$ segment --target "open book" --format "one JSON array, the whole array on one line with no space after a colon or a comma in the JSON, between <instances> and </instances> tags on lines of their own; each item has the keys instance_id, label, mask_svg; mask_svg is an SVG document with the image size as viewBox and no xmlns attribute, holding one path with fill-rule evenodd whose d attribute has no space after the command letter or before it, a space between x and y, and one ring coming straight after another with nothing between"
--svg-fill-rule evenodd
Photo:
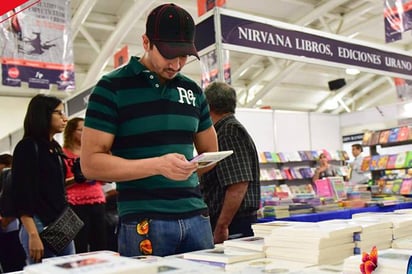
<instances>
[{"instance_id":1,"label":"open book","mask_svg":"<svg viewBox=\"0 0 412 274\"><path fill-rule=\"evenodd\" d=\"M202 153L196 156L191 160L189 161L193 162L197 162L199 166L197 167L199 168L203 168L212 165L234 153L233 152L232 150L227 150L229 151L209 152Z\"/></svg>"}]
</instances>

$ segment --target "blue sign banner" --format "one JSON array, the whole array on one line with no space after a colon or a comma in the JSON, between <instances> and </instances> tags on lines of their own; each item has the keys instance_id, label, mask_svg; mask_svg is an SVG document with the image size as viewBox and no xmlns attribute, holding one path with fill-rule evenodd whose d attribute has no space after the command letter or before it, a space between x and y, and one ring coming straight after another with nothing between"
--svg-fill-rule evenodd
<instances>
[{"instance_id":1,"label":"blue sign banner","mask_svg":"<svg viewBox=\"0 0 412 274\"><path fill-rule=\"evenodd\" d=\"M401 77L412 79L412 56L362 45L355 42L348 42L331 38L317 34L279 27L265 23L258 22L225 14L220 14L221 35L222 43L225 44L246 47L245 52L250 52L250 49L255 49L284 54L284 55L309 58L301 61L321 60L331 65L340 66L343 64L370 69L376 72L390 72Z\"/></svg>"}]
</instances>

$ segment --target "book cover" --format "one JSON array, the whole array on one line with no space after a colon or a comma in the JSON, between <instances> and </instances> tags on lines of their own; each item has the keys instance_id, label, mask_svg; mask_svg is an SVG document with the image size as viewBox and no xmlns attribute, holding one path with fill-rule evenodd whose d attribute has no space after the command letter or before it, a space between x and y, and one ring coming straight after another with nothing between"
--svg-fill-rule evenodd
<instances>
[{"instance_id":1,"label":"book cover","mask_svg":"<svg viewBox=\"0 0 412 274\"><path fill-rule=\"evenodd\" d=\"M225 264L218 264L208 263L202 262L202 266L198 264L200 263L173 256L169 256L167 257L163 257L157 261L152 263L157 266L157 273L177 274L194 273L220 273ZM134 272L137 274L146 274L143 272Z\"/></svg>"},{"instance_id":2,"label":"book cover","mask_svg":"<svg viewBox=\"0 0 412 274\"><path fill-rule=\"evenodd\" d=\"M319 197L333 197L334 195L332 187L329 179L328 178L324 178L315 181L316 193Z\"/></svg>"},{"instance_id":3,"label":"book cover","mask_svg":"<svg viewBox=\"0 0 412 274\"><path fill-rule=\"evenodd\" d=\"M286 156L283 152L279 152L277 153L281 163L284 163L288 161L287 157Z\"/></svg>"},{"instance_id":4,"label":"book cover","mask_svg":"<svg viewBox=\"0 0 412 274\"><path fill-rule=\"evenodd\" d=\"M290 187L286 184L280 184L279 187L280 188L282 192L284 192L288 193L288 195L289 197L293 195L292 194Z\"/></svg>"},{"instance_id":5,"label":"book cover","mask_svg":"<svg viewBox=\"0 0 412 274\"><path fill-rule=\"evenodd\" d=\"M390 130L383 130L380 132L379 143L380 144L384 144L388 143L390 132Z\"/></svg>"},{"instance_id":6,"label":"book cover","mask_svg":"<svg viewBox=\"0 0 412 274\"><path fill-rule=\"evenodd\" d=\"M389 155L381 155L378 160L377 167L377 169L382 170L382 169L386 169L387 163L389 159Z\"/></svg>"},{"instance_id":7,"label":"book cover","mask_svg":"<svg viewBox=\"0 0 412 274\"><path fill-rule=\"evenodd\" d=\"M286 177L287 180L292 180L293 178L292 174L290 170L290 168L284 168L283 167L282 172Z\"/></svg>"},{"instance_id":8,"label":"book cover","mask_svg":"<svg viewBox=\"0 0 412 274\"><path fill-rule=\"evenodd\" d=\"M399 128L393 128L390 130L390 134L388 139L388 143L397 142L398 138L399 130Z\"/></svg>"},{"instance_id":9,"label":"book cover","mask_svg":"<svg viewBox=\"0 0 412 274\"><path fill-rule=\"evenodd\" d=\"M372 133L374 132L368 130L364 132L362 141L362 145L367 146L369 146L371 141Z\"/></svg>"},{"instance_id":10,"label":"book cover","mask_svg":"<svg viewBox=\"0 0 412 274\"><path fill-rule=\"evenodd\" d=\"M290 162L299 162L303 160L301 157L300 153L297 151L293 151L295 152L291 152L287 153L287 157Z\"/></svg>"},{"instance_id":11,"label":"book cover","mask_svg":"<svg viewBox=\"0 0 412 274\"><path fill-rule=\"evenodd\" d=\"M306 151L305 152L307 159L311 161L316 160L313 155L312 151L308 151L310 150Z\"/></svg>"},{"instance_id":12,"label":"book cover","mask_svg":"<svg viewBox=\"0 0 412 274\"><path fill-rule=\"evenodd\" d=\"M291 167L290 170L291 173L293 178L296 179L302 179L303 177L297 168L293 167Z\"/></svg>"},{"instance_id":13,"label":"book cover","mask_svg":"<svg viewBox=\"0 0 412 274\"><path fill-rule=\"evenodd\" d=\"M397 137L397 141L400 142L408 140L409 136L409 127L407 126L403 126L399 128L398 136Z\"/></svg>"},{"instance_id":14,"label":"book cover","mask_svg":"<svg viewBox=\"0 0 412 274\"><path fill-rule=\"evenodd\" d=\"M314 160L318 160L319 158L319 152L315 150L312 150L311 153L312 153L312 157Z\"/></svg>"},{"instance_id":15,"label":"book cover","mask_svg":"<svg viewBox=\"0 0 412 274\"><path fill-rule=\"evenodd\" d=\"M308 161L309 159L306 152L304 151L298 151L299 154L302 161Z\"/></svg>"},{"instance_id":16,"label":"book cover","mask_svg":"<svg viewBox=\"0 0 412 274\"><path fill-rule=\"evenodd\" d=\"M227 150L229 151L209 152L201 153L189 161L192 162L197 162L198 164L198 168L203 168L211 165L216 163L233 154L233 150Z\"/></svg>"},{"instance_id":17,"label":"book cover","mask_svg":"<svg viewBox=\"0 0 412 274\"><path fill-rule=\"evenodd\" d=\"M218 262L226 264L255 259L264 258L266 253L259 251L249 250L237 248L228 248L216 247L218 248L211 249L201 250L183 254L183 258L186 259L199 261L203 261Z\"/></svg>"},{"instance_id":18,"label":"book cover","mask_svg":"<svg viewBox=\"0 0 412 274\"><path fill-rule=\"evenodd\" d=\"M403 180L399 178L393 181L392 189L392 193L395 194L400 194L400 190L402 185Z\"/></svg>"},{"instance_id":19,"label":"book cover","mask_svg":"<svg viewBox=\"0 0 412 274\"><path fill-rule=\"evenodd\" d=\"M366 171L370 170L370 168L371 156L365 156L362 161L361 168L362 171Z\"/></svg>"},{"instance_id":20,"label":"book cover","mask_svg":"<svg viewBox=\"0 0 412 274\"><path fill-rule=\"evenodd\" d=\"M263 153L267 163L272 163L274 162L272 157L272 153L268 151L264 152Z\"/></svg>"},{"instance_id":21,"label":"book cover","mask_svg":"<svg viewBox=\"0 0 412 274\"><path fill-rule=\"evenodd\" d=\"M275 179L277 180L281 180L285 179L282 174L281 170L279 169L274 169L275 175Z\"/></svg>"},{"instance_id":22,"label":"book cover","mask_svg":"<svg viewBox=\"0 0 412 274\"><path fill-rule=\"evenodd\" d=\"M394 181L392 180L386 180L383 185L382 193L384 194L388 194L390 195L394 193L392 193L393 185Z\"/></svg>"},{"instance_id":23,"label":"book cover","mask_svg":"<svg viewBox=\"0 0 412 274\"><path fill-rule=\"evenodd\" d=\"M246 237L235 239L227 240L223 242L224 247L232 247L241 248L258 251L264 251L264 246L265 248L264 242L264 238L262 237L250 236L251 237ZM288 205L283 206L287 209L288 209Z\"/></svg>"},{"instance_id":24,"label":"book cover","mask_svg":"<svg viewBox=\"0 0 412 274\"><path fill-rule=\"evenodd\" d=\"M281 159L280 159L278 154L274 152L271 153L273 161L276 163L280 163L281 161Z\"/></svg>"},{"instance_id":25,"label":"book cover","mask_svg":"<svg viewBox=\"0 0 412 274\"><path fill-rule=\"evenodd\" d=\"M395 168L401 168L405 167L406 161L407 152L405 151L398 153L396 159L395 164Z\"/></svg>"},{"instance_id":26,"label":"book cover","mask_svg":"<svg viewBox=\"0 0 412 274\"><path fill-rule=\"evenodd\" d=\"M151 264L130 258L125 257L101 254L96 255L96 254L87 255L80 257L75 254L74 257L65 257L64 259L52 260L46 263L35 264L24 267L24 274L72 274L79 273L110 274L149 273L147 274L157 273L158 268L155 264Z\"/></svg>"},{"instance_id":27,"label":"book cover","mask_svg":"<svg viewBox=\"0 0 412 274\"><path fill-rule=\"evenodd\" d=\"M337 200L341 200L346 199L347 195L346 196L345 184L342 177L330 177L329 179L331 183L335 197Z\"/></svg>"},{"instance_id":28,"label":"book cover","mask_svg":"<svg viewBox=\"0 0 412 274\"><path fill-rule=\"evenodd\" d=\"M377 170L378 168L378 162L380 158L380 155L373 155L372 154L370 163L369 168L371 170Z\"/></svg>"},{"instance_id":29,"label":"book cover","mask_svg":"<svg viewBox=\"0 0 412 274\"><path fill-rule=\"evenodd\" d=\"M374 131L372 134L371 139L369 145L374 146L372 145L377 145L379 142L380 135L380 131Z\"/></svg>"},{"instance_id":30,"label":"book cover","mask_svg":"<svg viewBox=\"0 0 412 274\"><path fill-rule=\"evenodd\" d=\"M405 163L405 167L412 167L412 151L408 151L406 157Z\"/></svg>"},{"instance_id":31,"label":"book cover","mask_svg":"<svg viewBox=\"0 0 412 274\"><path fill-rule=\"evenodd\" d=\"M266 168L261 168L260 171L260 180L263 181L268 181L270 180L269 177L268 169Z\"/></svg>"},{"instance_id":32,"label":"book cover","mask_svg":"<svg viewBox=\"0 0 412 274\"><path fill-rule=\"evenodd\" d=\"M404 178L401 185L400 194L404 195L408 195L411 194L412 186L412 178Z\"/></svg>"},{"instance_id":33,"label":"book cover","mask_svg":"<svg viewBox=\"0 0 412 274\"><path fill-rule=\"evenodd\" d=\"M267 160L265 156L265 152L259 152L258 155L259 159L259 163L267 163Z\"/></svg>"},{"instance_id":34,"label":"book cover","mask_svg":"<svg viewBox=\"0 0 412 274\"><path fill-rule=\"evenodd\" d=\"M387 166L386 164L386 169L394 169L395 167L396 160L397 156L397 154L390 154L388 157Z\"/></svg>"}]
</instances>

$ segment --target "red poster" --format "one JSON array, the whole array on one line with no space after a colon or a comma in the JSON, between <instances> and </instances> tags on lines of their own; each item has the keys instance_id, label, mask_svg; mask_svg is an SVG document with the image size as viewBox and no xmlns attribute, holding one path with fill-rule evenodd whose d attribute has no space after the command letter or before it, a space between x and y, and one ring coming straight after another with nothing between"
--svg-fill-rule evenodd
<instances>
[{"instance_id":1,"label":"red poster","mask_svg":"<svg viewBox=\"0 0 412 274\"><path fill-rule=\"evenodd\" d=\"M126 45L120 50L114 54L114 68L116 68L122 65L128 61L128 46Z\"/></svg>"},{"instance_id":2,"label":"red poster","mask_svg":"<svg viewBox=\"0 0 412 274\"><path fill-rule=\"evenodd\" d=\"M198 16L200 16L207 12L208 11L214 8L215 6L220 7L224 6L226 2L226 0L199 0L197 1L198 11Z\"/></svg>"}]
</instances>

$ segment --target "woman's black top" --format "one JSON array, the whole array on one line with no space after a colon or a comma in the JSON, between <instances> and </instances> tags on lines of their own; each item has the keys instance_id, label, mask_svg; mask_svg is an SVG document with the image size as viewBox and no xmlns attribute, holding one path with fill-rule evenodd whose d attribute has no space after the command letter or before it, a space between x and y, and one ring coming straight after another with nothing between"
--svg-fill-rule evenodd
<instances>
[{"instance_id":1,"label":"woman's black top","mask_svg":"<svg viewBox=\"0 0 412 274\"><path fill-rule=\"evenodd\" d=\"M58 157L62 157L59 149L51 148L53 143L45 141L37 141L38 153L35 149L35 141L31 138L23 138L17 145L13 153L12 175L13 193L17 215L19 217L23 215L33 216L37 216L45 226L56 219L67 205L64 184L65 170L61 165Z\"/></svg>"}]
</instances>

